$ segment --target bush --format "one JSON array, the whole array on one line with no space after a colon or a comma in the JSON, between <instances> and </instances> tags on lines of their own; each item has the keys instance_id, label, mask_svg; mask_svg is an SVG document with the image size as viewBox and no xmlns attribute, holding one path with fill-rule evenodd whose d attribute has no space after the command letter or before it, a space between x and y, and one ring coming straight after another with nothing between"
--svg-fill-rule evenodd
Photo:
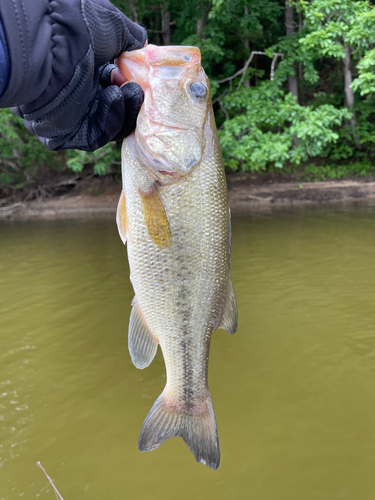
<instances>
[{"instance_id":1,"label":"bush","mask_svg":"<svg viewBox=\"0 0 375 500\"><path fill-rule=\"evenodd\" d=\"M22 119L15 115L8 109L0 109L0 186L11 190L18 189L35 182L42 169L63 169L65 165L64 153L54 153L46 149L37 138L28 133L23 124Z\"/></svg>"},{"instance_id":2,"label":"bush","mask_svg":"<svg viewBox=\"0 0 375 500\"><path fill-rule=\"evenodd\" d=\"M317 107L309 106L300 106L291 94L287 94L273 82L264 82L255 88L244 89L223 99L223 105L229 115L229 119L225 121L219 133L225 165L234 170L242 170L259 171L271 166L282 168L286 162L297 166L309 158L320 156L328 145L334 143L339 139L339 128L345 119L349 120L353 114L345 108L337 108L332 105L324 104Z\"/></svg>"}]
</instances>

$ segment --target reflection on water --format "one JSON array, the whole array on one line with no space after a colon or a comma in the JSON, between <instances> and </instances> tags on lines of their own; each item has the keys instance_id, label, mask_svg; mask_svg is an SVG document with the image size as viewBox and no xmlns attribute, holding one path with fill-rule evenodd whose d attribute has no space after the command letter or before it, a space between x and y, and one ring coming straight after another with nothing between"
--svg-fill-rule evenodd
<instances>
[{"instance_id":1,"label":"reflection on water","mask_svg":"<svg viewBox=\"0 0 375 500\"><path fill-rule=\"evenodd\" d=\"M210 384L219 430L222 460L217 472L198 464L180 438L170 440L152 453L141 454L137 449L138 432L151 406L166 382L164 364L160 352L150 367L142 372L132 366L127 350L126 332L132 296L125 250L120 241L113 220L1 223L0 235L0 500L27 498L54 499L54 493L36 464L40 459L65 499L115 500L132 499L220 499L297 500L373 499L375 488L375 208L357 208L352 211L329 209L242 218L233 220L232 270L239 308L239 331L233 338L221 331L214 334L210 362Z\"/></svg>"}]
</instances>

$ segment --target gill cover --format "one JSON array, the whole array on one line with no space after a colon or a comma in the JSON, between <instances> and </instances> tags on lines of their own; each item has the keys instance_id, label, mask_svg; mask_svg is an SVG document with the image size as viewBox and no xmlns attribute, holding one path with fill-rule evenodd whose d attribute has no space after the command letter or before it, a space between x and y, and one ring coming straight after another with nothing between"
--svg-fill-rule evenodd
<instances>
[{"instance_id":1,"label":"gill cover","mask_svg":"<svg viewBox=\"0 0 375 500\"><path fill-rule=\"evenodd\" d=\"M166 178L177 178L187 174L201 161L206 145L206 140L203 132L210 106L209 82L200 64L201 59L199 49L195 47L160 47L150 45L140 50L125 53L119 58L118 63L121 72L128 80L137 82L145 91L145 100L138 117L135 135L136 154L142 163L152 168L157 177L162 181Z\"/></svg>"}]
</instances>

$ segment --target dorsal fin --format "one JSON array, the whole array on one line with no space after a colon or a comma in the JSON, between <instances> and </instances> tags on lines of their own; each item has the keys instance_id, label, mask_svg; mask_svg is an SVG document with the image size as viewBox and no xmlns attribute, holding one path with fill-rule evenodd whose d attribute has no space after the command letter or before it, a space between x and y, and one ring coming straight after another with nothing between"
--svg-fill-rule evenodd
<instances>
[{"instance_id":1,"label":"dorsal fin","mask_svg":"<svg viewBox=\"0 0 375 500\"><path fill-rule=\"evenodd\" d=\"M153 242L160 248L169 248L171 241L171 234L168 219L156 184L153 184L150 190L146 192L139 190L142 202L143 213L146 223L149 235Z\"/></svg>"},{"instance_id":2,"label":"dorsal fin","mask_svg":"<svg viewBox=\"0 0 375 500\"><path fill-rule=\"evenodd\" d=\"M132 304L132 310L130 315L128 337L128 346L132 361L135 366L140 369L146 368L153 360L157 351L158 341L152 334L144 320L137 303L136 298L134 298Z\"/></svg>"}]
</instances>

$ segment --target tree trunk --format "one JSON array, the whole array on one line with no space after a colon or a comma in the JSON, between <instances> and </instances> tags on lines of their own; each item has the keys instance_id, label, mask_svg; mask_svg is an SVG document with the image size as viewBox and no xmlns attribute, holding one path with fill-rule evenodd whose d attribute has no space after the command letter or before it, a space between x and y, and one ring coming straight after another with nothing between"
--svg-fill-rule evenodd
<instances>
[{"instance_id":1,"label":"tree trunk","mask_svg":"<svg viewBox=\"0 0 375 500\"><path fill-rule=\"evenodd\" d=\"M354 110L354 95L353 91L351 87L352 80L351 63L351 50L349 46L344 42L344 47L345 57L343 58L344 76L345 103L350 110L351 110L353 114L350 123L353 131L353 135L357 149L361 148L358 135L356 133L356 120Z\"/></svg>"},{"instance_id":2,"label":"tree trunk","mask_svg":"<svg viewBox=\"0 0 375 500\"><path fill-rule=\"evenodd\" d=\"M170 8L169 7L168 4L164 4L161 12L162 20L162 33L163 45L171 45L171 38L170 19L170 11L166 9Z\"/></svg>"},{"instance_id":3,"label":"tree trunk","mask_svg":"<svg viewBox=\"0 0 375 500\"><path fill-rule=\"evenodd\" d=\"M298 12L298 29L299 33L301 31L303 27L303 23L302 14L301 12ZM298 63L298 74L300 82L304 81L303 80L303 68L302 63ZM299 102L302 103L303 101L303 86L301 86L299 96Z\"/></svg>"},{"instance_id":4,"label":"tree trunk","mask_svg":"<svg viewBox=\"0 0 375 500\"><path fill-rule=\"evenodd\" d=\"M199 19L198 18L196 25L196 34L200 36L202 35L204 25L203 20Z\"/></svg>"},{"instance_id":5,"label":"tree trunk","mask_svg":"<svg viewBox=\"0 0 375 500\"><path fill-rule=\"evenodd\" d=\"M289 36L295 31L294 18L294 7L289 5L289 0L285 0L285 17L286 35ZM293 74L288 77L288 87L289 91L295 98L297 103L299 102L298 89L298 85L296 73L296 65L297 64L293 63ZM293 136L293 146L296 148L299 144L299 140L297 136Z\"/></svg>"},{"instance_id":6,"label":"tree trunk","mask_svg":"<svg viewBox=\"0 0 375 500\"><path fill-rule=\"evenodd\" d=\"M345 56L343 60L344 71L345 93L345 102L346 106L350 107L354 107L354 95L353 91L351 87L352 80L351 65L351 54L350 47L344 43Z\"/></svg>"},{"instance_id":7,"label":"tree trunk","mask_svg":"<svg viewBox=\"0 0 375 500\"><path fill-rule=\"evenodd\" d=\"M243 41L244 44L247 50L248 49L249 51L249 39L247 38L246 37ZM244 82L245 89L246 88L250 88L250 80L248 79L247 78ZM244 8L244 14L245 16L249 15L249 11L248 6L245 5Z\"/></svg>"},{"instance_id":8,"label":"tree trunk","mask_svg":"<svg viewBox=\"0 0 375 500\"><path fill-rule=\"evenodd\" d=\"M294 18L294 7L289 5L289 0L285 0L285 15L286 35L289 36L295 31ZM298 86L296 72L296 65L297 64L293 63L293 74L288 77L288 83L289 91L295 98L298 103Z\"/></svg>"},{"instance_id":9,"label":"tree trunk","mask_svg":"<svg viewBox=\"0 0 375 500\"><path fill-rule=\"evenodd\" d=\"M132 14L132 20L136 23L138 24L139 22L139 17L137 12L136 3L132 0L128 0L128 4L131 10Z\"/></svg>"}]
</instances>

